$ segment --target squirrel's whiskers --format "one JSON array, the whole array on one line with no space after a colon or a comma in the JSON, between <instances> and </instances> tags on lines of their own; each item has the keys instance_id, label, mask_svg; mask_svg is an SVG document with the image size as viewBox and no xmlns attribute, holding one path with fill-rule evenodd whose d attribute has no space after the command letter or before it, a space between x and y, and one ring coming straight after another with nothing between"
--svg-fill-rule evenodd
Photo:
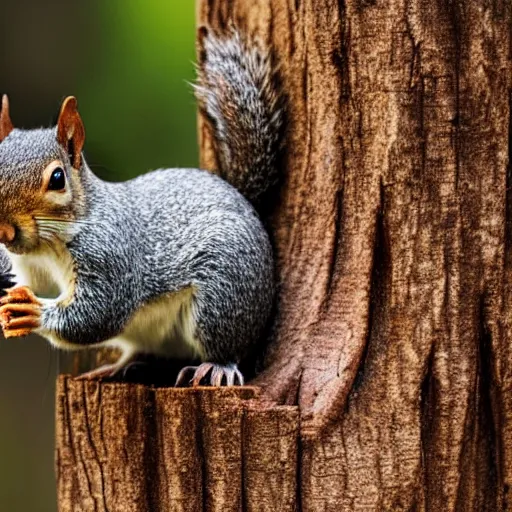
<instances>
[{"instance_id":1,"label":"squirrel's whiskers","mask_svg":"<svg viewBox=\"0 0 512 512\"><path fill-rule=\"evenodd\" d=\"M274 289L273 257L269 237L256 211L266 190L278 181L278 156L283 134L282 98L270 53L249 44L234 30L221 39L204 27L199 32L198 80L194 89L202 111L210 122L219 163L219 177L200 169L159 169L123 183L108 183L94 175L84 157L85 130L73 96L63 102L56 128L29 130L15 129L10 118L7 96L0 111L0 245L0 269L4 269L4 286L12 282L11 273L19 287L6 289L0 305L0 320L6 338L37 332L55 346L65 349L105 346L121 348L122 357L113 365L95 370L89 376L112 376L138 353L202 360L202 365L181 371L178 382L197 385L205 381L212 385L236 385L245 382L237 366L261 339L272 308ZM20 315L20 296L29 314Z\"/></svg>"},{"instance_id":2,"label":"squirrel's whiskers","mask_svg":"<svg viewBox=\"0 0 512 512\"><path fill-rule=\"evenodd\" d=\"M56 236L64 238L70 234L70 227L73 223L67 221L53 220L35 217L34 218L40 235L42 234L49 233Z\"/></svg>"}]
</instances>

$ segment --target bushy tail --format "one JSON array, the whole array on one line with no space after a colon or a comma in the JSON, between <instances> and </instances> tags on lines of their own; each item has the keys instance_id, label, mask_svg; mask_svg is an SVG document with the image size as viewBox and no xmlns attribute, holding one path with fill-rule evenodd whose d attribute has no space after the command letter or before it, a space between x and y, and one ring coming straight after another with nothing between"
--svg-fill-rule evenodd
<instances>
[{"instance_id":1,"label":"bushy tail","mask_svg":"<svg viewBox=\"0 0 512 512\"><path fill-rule=\"evenodd\" d=\"M283 128L283 104L271 55L254 45L248 45L234 28L228 38L219 38L203 26L199 32L200 49L196 95L204 112L213 125L221 176L255 204L277 180L277 164L281 143Z\"/></svg>"}]
</instances>

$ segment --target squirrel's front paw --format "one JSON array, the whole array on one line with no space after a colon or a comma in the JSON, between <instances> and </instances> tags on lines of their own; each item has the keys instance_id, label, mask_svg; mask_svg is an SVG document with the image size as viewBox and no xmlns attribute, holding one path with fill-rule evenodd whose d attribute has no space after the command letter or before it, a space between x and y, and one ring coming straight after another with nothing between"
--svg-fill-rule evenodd
<instances>
[{"instance_id":1,"label":"squirrel's front paw","mask_svg":"<svg viewBox=\"0 0 512 512\"><path fill-rule=\"evenodd\" d=\"M26 336L41 325L41 303L28 287L18 287L8 291L6 295L0 299L0 323L2 327L5 338Z\"/></svg>"}]
</instances>

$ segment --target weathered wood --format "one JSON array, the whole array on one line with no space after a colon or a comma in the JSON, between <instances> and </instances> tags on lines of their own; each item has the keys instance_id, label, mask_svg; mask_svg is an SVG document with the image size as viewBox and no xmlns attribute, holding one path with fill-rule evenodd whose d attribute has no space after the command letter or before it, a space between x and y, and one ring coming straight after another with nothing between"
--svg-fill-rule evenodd
<instances>
[{"instance_id":1,"label":"weathered wood","mask_svg":"<svg viewBox=\"0 0 512 512\"><path fill-rule=\"evenodd\" d=\"M510 137L512 4L502 1L380 0L260 0L201 0L198 11L199 21L222 33L232 20L241 30L273 48L280 63L282 83L288 98L288 126L282 191L271 220L280 280L280 298L275 328L276 338L264 372L257 380L266 399L299 405L302 421L300 505L304 511L373 510L503 510L510 507L512 429L511 368L511 246ZM200 128L202 167L216 169L208 126L202 119Z\"/></svg>"},{"instance_id":2,"label":"weathered wood","mask_svg":"<svg viewBox=\"0 0 512 512\"><path fill-rule=\"evenodd\" d=\"M56 458L59 511L146 512L190 512L241 510L294 512L297 487L298 413L295 407L277 407L268 411L252 400L257 394L257 388L192 389L170 388L160 389L130 384L113 384L80 380L62 376L58 380ZM248 493L242 483L246 481L254 482Z\"/></svg>"},{"instance_id":3,"label":"weathered wood","mask_svg":"<svg viewBox=\"0 0 512 512\"><path fill-rule=\"evenodd\" d=\"M249 407L245 412L243 434L243 478L244 512L261 512L273 510L279 511L294 512L298 509L297 499L298 465L299 446L298 441L298 412L296 407L272 407L264 410L258 402L253 408Z\"/></svg>"},{"instance_id":4,"label":"weathered wood","mask_svg":"<svg viewBox=\"0 0 512 512\"><path fill-rule=\"evenodd\" d=\"M202 453L198 428L199 418L198 404L195 395L191 393L184 393L173 390L162 389L156 391L156 421L158 436L157 442L158 450L158 494L155 498L161 502L168 503L168 510L183 512L194 512L203 508L203 476Z\"/></svg>"},{"instance_id":5,"label":"weathered wood","mask_svg":"<svg viewBox=\"0 0 512 512\"><path fill-rule=\"evenodd\" d=\"M512 461L512 195L510 159L512 87L512 5L502 0L257 0L200 0L197 19L222 34L231 24L275 50L288 107L282 190L268 220L276 250L280 293L273 341L264 372L255 381L262 393L253 399L250 391L180 390L59 380L57 461L60 510L246 510L324 512L345 510L498 511L511 509ZM213 170L217 167L208 124L200 119L201 166Z\"/></svg>"},{"instance_id":6,"label":"weathered wood","mask_svg":"<svg viewBox=\"0 0 512 512\"><path fill-rule=\"evenodd\" d=\"M57 415L56 460L59 509L65 511L152 511L149 485L152 480L147 478L146 469L152 460L148 457L154 442L152 434L153 397L149 389L138 386L127 386L86 381L80 381L59 377L57 393Z\"/></svg>"}]
</instances>

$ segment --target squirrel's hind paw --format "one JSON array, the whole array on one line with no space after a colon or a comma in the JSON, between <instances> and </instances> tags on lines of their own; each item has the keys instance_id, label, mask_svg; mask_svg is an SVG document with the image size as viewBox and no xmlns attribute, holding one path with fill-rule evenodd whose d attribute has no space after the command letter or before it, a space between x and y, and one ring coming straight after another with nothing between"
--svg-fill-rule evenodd
<instances>
[{"instance_id":1,"label":"squirrel's hind paw","mask_svg":"<svg viewBox=\"0 0 512 512\"><path fill-rule=\"evenodd\" d=\"M179 373L176 380L176 386L185 386L190 385L194 387L201 385L208 385L217 387L225 385L226 386L244 385L244 378L242 374L238 369L236 364L223 365L215 363L206 362L196 366L188 366L183 368ZM187 376L192 373L192 378L188 381Z\"/></svg>"},{"instance_id":2,"label":"squirrel's hind paw","mask_svg":"<svg viewBox=\"0 0 512 512\"><path fill-rule=\"evenodd\" d=\"M113 364L107 364L81 374L76 377L77 380L107 379L112 378L116 376L124 370L123 366L119 365L117 362Z\"/></svg>"},{"instance_id":3,"label":"squirrel's hind paw","mask_svg":"<svg viewBox=\"0 0 512 512\"><path fill-rule=\"evenodd\" d=\"M119 359L114 363L104 365L75 377L80 380L85 380L109 378L116 377L119 373L123 373L133 362L133 360L136 355L135 351L131 350L125 350Z\"/></svg>"}]
</instances>

